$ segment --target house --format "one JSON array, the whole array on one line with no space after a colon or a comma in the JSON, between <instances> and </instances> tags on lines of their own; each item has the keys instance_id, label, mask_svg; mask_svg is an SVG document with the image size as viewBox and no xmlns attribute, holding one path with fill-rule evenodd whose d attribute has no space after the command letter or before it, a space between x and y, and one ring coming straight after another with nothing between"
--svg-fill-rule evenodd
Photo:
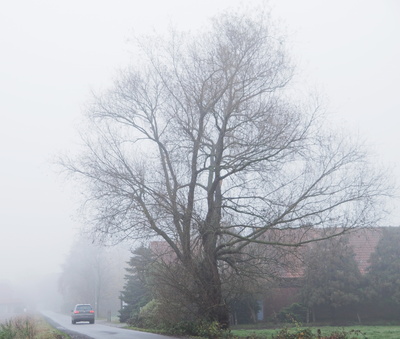
<instances>
[{"instance_id":1,"label":"house","mask_svg":"<svg viewBox=\"0 0 400 339\"><path fill-rule=\"evenodd\" d=\"M302 257L309 247L316 243L311 240L321 237L322 232L327 230L310 228L309 230L302 229L282 230L277 229L266 232L265 237L272 243L291 243L295 244L303 241L308 244L298 247L292 247L281 250L276 247L259 244L255 244L252 246L263 246L266 248L260 250L267 256L273 255L276 260L280 262L274 270L279 279L279 286L266 288L265 295L260 296L259 305L259 311L257 315L257 320L264 321L272 317L285 307L299 301L299 291L301 287L301 279L304 275L304 266ZM342 237L346 237L349 245L354 251L355 259L362 275L366 273L369 265L369 260L377 245L382 235L382 228L378 228L359 229L343 234ZM150 249L165 262L169 263L175 260L176 256L166 242L162 241L155 241L150 244Z\"/></svg>"},{"instance_id":2,"label":"house","mask_svg":"<svg viewBox=\"0 0 400 339\"><path fill-rule=\"evenodd\" d=\"M301 285L300 279L304 276L304 267L298 258L302 256L299 252L307 250L313 243L311 243L298 249L297 255L292 257L298 261L290 267L292 268L282 272L280 285L269 291L262 302L260 312L264 321L274 316L283 308L299 301L299 293ZM347 238L349 247L353 248L355 260L357 263L361 274L366 274L369 266L369 260L377 245L382 235L382 228L376 228L360 229L347 233L341 236Z\"/></svg>"}]
</instances>

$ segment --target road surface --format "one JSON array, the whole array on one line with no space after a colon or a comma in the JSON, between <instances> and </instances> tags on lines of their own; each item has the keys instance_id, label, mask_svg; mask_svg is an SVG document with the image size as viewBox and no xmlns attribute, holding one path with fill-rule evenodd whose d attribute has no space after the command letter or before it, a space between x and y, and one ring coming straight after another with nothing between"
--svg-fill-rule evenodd
<instances>
[{"instance_id":1,"label":"road surface","mask_svg":"<svg viewBox=\"0 0 400 339\"><path fill-rule=\"evenodd\" d=\"M41 313L50 320L49 322L56 328L71 335L71 332L75 332L71 337L78 339L90 338L95 339L171 339L177 339L175 338L166 336L120 328L116 326L112 326L101 323L90 324L86 322L79 323L72 325L70 316L65 315L49 311L42 311Z\"/></svg>"}]
</instances>

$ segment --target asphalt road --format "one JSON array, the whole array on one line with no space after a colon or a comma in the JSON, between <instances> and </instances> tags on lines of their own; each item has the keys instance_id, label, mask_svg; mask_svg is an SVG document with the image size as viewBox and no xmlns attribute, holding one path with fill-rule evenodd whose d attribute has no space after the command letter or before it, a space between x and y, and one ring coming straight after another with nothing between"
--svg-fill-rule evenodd
<instances>
[{"instance_id":1,"label":"asphalt road","mask_svg":"<svg viewBox=\"0 0 400 339\"><path fill-rule=\"evenodd\" d=\"M41 313L45 316L54 327L70 335L75 339L131 339L133 338L138 339L177 339L175 338L166 336L120 328L116 326L107 325L106 323L101 323L97 322L94 324L90 324L85 322L74 324L76 325L71 324L71 320L70 316L65 315L49 311L42 311Z\"/></svg>"}]
</instances>

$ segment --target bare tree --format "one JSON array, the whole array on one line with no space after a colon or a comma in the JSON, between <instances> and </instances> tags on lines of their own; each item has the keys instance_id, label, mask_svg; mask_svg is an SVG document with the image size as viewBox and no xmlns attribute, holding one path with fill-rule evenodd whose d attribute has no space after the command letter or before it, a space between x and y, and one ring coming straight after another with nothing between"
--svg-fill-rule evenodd
<instances>
[{"instance_id":1,"label":"bare tree","mask_svg":"<svg viewBox=\"0 0 400 339\"><path fill-rule=\"evenodd\" d=\"M123 246L109 248L101 247L94 244L85 237L78 237L72 245L70 252L62 266L62 272L59 279L59 289L64 298L64 304L65 311L71 310L75 304L82 303L91 303L95 309L97 316L106 317L109 311L116 314L120 307L120 291L123 287L124 275L124 266L126 261L129 257L129 251L121 247Z\"/></svg>"},{"instance_id":2,"label":"bare tree","mask_svg":"<svg viewBox=\"0 0 400 339\"><path fill-rule=\"evenodd\" d=\"M266 14L259 12L255 15L225 13L211 22L211 28L198 35L173 33L169 39L153 38L140 43L142 57L131 69L123 71L110 90L101 96L97 96L88 110L89 127L84 135L85 151L79 159L64 159L63 166L84 180L87 212L95 234L119 241L126 239L161 239L167 243L185 273L185 282L189 275L193 284L190 303L197 306L198 315L227 324L228 312L223 296L222 267L228 267L239 277L248 275L250 267L260 269L272 258L265 254L275 252L255 249L254 243L262 248L293 247L311 241L334 236L355 228L376 225L380 217L380 200L387 192L383 175L374 172L368 164L366 152L347 138L323 128L323 116L317 105L295 103L289 99L294 90L290 85L294 70L285 50L284 41L274 31ZM317 239L306 236L314 228L325 228L330 231ZM287 234L296 231L296 237L280 236L280 232Z\"/></svg>"}]
</instances>

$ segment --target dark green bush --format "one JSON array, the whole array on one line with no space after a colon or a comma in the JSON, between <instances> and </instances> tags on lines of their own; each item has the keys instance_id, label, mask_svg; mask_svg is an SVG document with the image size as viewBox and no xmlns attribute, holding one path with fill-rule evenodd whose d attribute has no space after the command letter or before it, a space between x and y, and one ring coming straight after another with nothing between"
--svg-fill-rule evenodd
<instances>
[{"instance_id":1,"label":"dark green bush","mask_svg":"<svg viewBox=\"0 0 400 339\"><path fill-rule=\"evenodd\" d=\"M302 304L298 303L294 303L284 308L276 315L276 319L280 322L305 322L306 320L307 307Z\"/></svg>"},{"instance_id":2,"label":"dark green bush","mask_svg":"<svg viewBox=\"0 0 400 339\"><path fill-rule=\"evenodd\" d=\"M193 336L212 339L228 338L232 338L230 331L221 329L221 328L218 322L196 321L191 322L180 322L174 325L167 329L168 332L175 335L184 336L182 335L189 336Z\"/></svg>"},{"instance_id":3,"label":"dark green bush","mask_svg":"<svg viewBox=\"0 0 400 339\"><path fill-rule=\"evenodd\" d=\"M280 330L276 336L273 336L274 339L312 339L317 337L312 333L311 329L298 329L294 332L289 331L287 328L283 328L285 329Z\"/></svg>"}]
</instances>

